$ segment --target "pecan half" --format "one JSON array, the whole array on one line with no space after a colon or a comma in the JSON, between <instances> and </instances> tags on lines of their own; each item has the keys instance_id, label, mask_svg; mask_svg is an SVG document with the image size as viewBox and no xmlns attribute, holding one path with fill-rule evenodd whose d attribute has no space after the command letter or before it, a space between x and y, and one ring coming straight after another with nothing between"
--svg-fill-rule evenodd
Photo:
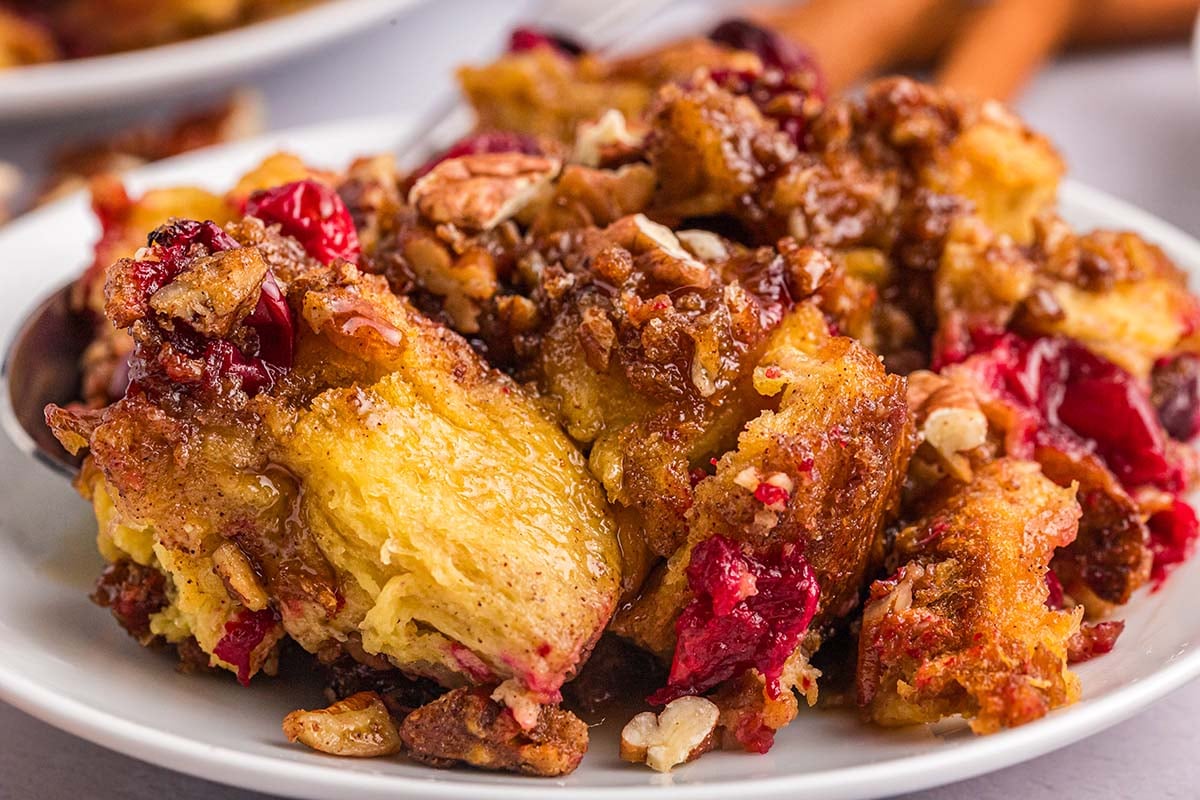
<instances>
[{"instance_id":1,"label":"pecan half","mask_svg":"<svg viewBox=\"0 0 1200 800\"><path fill-rule=\"evenodd\" d=\"M553 158L511 152L468 155L443 161L414 184L409 195L409 203L415 206L422 215L434 223L450 224L469 230L488 231L517 213L551 182L560 170L561 162Z\"/></svg>"}]
</instances>

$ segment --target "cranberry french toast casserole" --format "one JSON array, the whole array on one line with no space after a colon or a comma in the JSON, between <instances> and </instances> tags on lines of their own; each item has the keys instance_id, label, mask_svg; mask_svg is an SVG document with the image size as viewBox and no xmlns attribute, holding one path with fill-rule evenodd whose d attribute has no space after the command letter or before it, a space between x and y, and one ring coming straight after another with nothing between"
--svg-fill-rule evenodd
<instances>
[{"instance_id":1,"label":"cranberry french toast casserole","mask_svg":"<svg viewBox=\"0 0 1200 800\"><path fill-rule=\"evenodd\" d=\"M185 668L225 671L245 685L314 670L325 676L328 696L282 721L286 736L320 751L555 776L571 772L586 754L591 715L624 713L620 756L665 771L716 748L766 753L779 730L816 705L853 709L867 723L896 727L960 716L979 734L1028 723L1080 697L1074 664L1119 647L1122 605L1191 555L1198 522L1185 497L1198 472L1189 441L1200 427L1200 307L1163 251L1128 231L1075 232L1055 211L1063 162L1049 142L1003 108L901 78L879 80L852 97L828 98L817 67L794 43L735 19L710 33L628 58L609 58L556 35L522 28L499 60L459 71L478 129L418 169L399 171L389 156L363 157L334 173L277 153L222 195L184 186L131 196L112 178L91 184L103 233L74 301L95 325L82 401L46 413L63 446L87 453L77 487L94 506L106 568L93 595L142 645L174 649Z\"/></svg>"}]
</instances>

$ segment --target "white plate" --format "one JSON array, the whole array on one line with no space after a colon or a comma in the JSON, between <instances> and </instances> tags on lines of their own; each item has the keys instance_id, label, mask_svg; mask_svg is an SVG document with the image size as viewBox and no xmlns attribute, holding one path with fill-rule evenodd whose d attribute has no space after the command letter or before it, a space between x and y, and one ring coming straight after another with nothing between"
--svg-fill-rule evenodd
<instances>
[{"instance_id":1,"label":"white plate","mask_svg":"<svg viewBox=\"0 0 1200 800\"><path fill-rule=\"evenodd\" d=\"M287 710L320 702L316 687L295 687L258 679L248 691L225 676L181 676L167 658L142 650L85 597L100 567L89 509L61 479L23 459L7 440L0 443L0 684L0 697L54 725L108 747L180 771L257 790L308 798L528 798L539 796L582 798L696 798L758 797L843 799L877 797L943 784L1014 764L1088 736L1129 716L1200 673L1200 616L1195 613L1194 587L1200 578L1200 559L1181 568L1160 593L1140 593L1126 610L1127 628L1114 653L1080 667L1085 697L1080 703L1020 729L978 739L955 724L890 732L864 727L849 713L806 711L779 735L775 748L765 756L717 752L665 776L618 762L616 740L620 719L593 730L592 749L579 771L563 780L543 780L462 770L438 771L398 760L340 760L285 743L278 724ZM0 228L0 339L7 341L22 310L85 264L95 232L84 198L75 196ZM342 166L352 155L387 149L403 139L403 121L390 118L359 121L276 135L162 163L136 173L134 188L190 182L223 189L262 156L282 145L323 166ZM1183 268L1200 272L1200 243L1150 216L1086 187L1068 184L1063 191L1063 212L1075 225L1132 228L1164 246Z\"/></svg>"},{"instance_id":2,"label":"white plate","mask_svg":"<svg viewBox=\"0 0 1200 800\"><path fill-rule=\"evenodd\" d=\"M123 53L23 67L0 71L0 121L119 105L172 90L209 84L292 56L374 25L383 25L403 9L416 4L419 0L326 0L310 8L224 32L180 42Z\"/></svg>"}]
</instances>

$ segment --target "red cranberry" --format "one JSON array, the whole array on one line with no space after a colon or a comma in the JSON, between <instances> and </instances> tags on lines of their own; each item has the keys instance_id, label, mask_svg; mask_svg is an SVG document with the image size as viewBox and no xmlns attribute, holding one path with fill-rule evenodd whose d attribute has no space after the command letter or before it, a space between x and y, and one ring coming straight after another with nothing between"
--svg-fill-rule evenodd
<instances>
[{"instance_id":1,"label":"red cranberry","mask_svg":"<svg viewBox=\"0 0 1200 800\"><path fill-rule=\"evenodd\" d=\"M289 306L272 273L268 272L262 284L260 297L255 309L243 322L258 332L259 344L258 356L272 365L283 368L290 368L293 362L295 327Z\"/></svg>"},{"instance_id":2,"label":"red cranberry","mask_svg":"<svg viewBox=\"0 0 1200 800\"><path fill-rule=\"evenodd\" d=\"M1062 610L1065 606L1064 591L1060 580L1053 569L1047 571L1045 578L1048 590L1048 594L1045 604L1048 608L1055 610Z\"/></svg>"},{"instance_id":3,"label":"red cranberry","mask_svg":"<svg viewBox=\"0 0 1200 800\"><path fill-rule=\"evenodd\" d=\"M525 134L503 131L497 132L483 132L469 135L459 140L415 170L412 177L416 179L426 174L439 164L449 159L478 154L515 152L530 155L540 155L544 152L535 138Z\"/></svg>"},{"instance_id":4,"label":"red cranberry","mask_svg":"<svg viewBox=\"0 0 1200 800\"><path fill-rule=\"evenodd\" d=\"M188 219L178 219L152 231L147 238L147 245L159 251L160 256L176 259L189 255L191 247L198 244L204 246L208 253L238 248L238 243L216 223L210 220L202 222Z\"/></svg>"},{"instance_id":5,"label":"red cranberry","mask_svg":"<svg viewBox=\"0 0 1200 800\"><path fill-rule=\"evenodd\" d=\"M759 553L751 553L719 534L695 546L686 574L694 597L676 621L677 642L667 685L647 699L651 704L664 704L681 696L701 693L750 668L757 668L766 678L768 692L773 698L780 693L779 679L785 662L794 651L815 613L819 597L819 585L798 544L788 542Z\"/></svg>"},{"instance_id":6,"label":"red cranberry","mask_svg":"<svg viewBox=\"0 0 1200 800\"><path fill-rule=\"evenodd\" d=\"M1124 621L1084 622L1079 630L1068 642L1068 663L1074 664L1084 662L1109 652L1113 649L1125 626Z\"/></svg>"},{"instance_id":7,"label":"red cranberry","mask_svg":"<svg viewBox=\"0 0 1200 800\"><path fill-rule=\"evenodd\" d=\"M251 669L251 660L253 652L275 628L277 621L275 613L269 609L254 611L243 609L236 618L226 623L222 637L213 649L213 654L237 668L237 679L244 687L249 684Z\"/></svg>"},{"instance_id":8,"label":"red cranberry","mask_svg":"<svg viewBox=\"0 0 1200 800\"><path fill-rule=\"evenodd\" d=\"M312 180L303 180L255 193L248 200L246 214L270 224L278 224L283 233L298 240L309 255L327 265L338 259L356 263L360 252L358 237L350 212L336 192L325 184Z\"/></svg>"},{"instance_id":9,"label":"red cranberry","mask_svg":"<svg viewBox=\"0 0 1200 800\"><path fill-rule=\"evenodd\" d=\"M805 72L821 75L810 52L798 43L774 31L762 27L744 18L733 18L719 24L707 35L710 40L734 49L752 52L758 56L765 69L783 72ZM822 97L825 92L822 85Z\"/></svg>"},{"instance_id":10,"label":"red cranberry","mask_svg":"<svg viewBox=\"0 0 1200 800\"><path fill-rule=\"evenodd\" d=\"M1048 405L1047 416L1052 422L1055 418L1079 435L1095 443L1096 450L1121 481L1129 488L1151 483L1167 491L1180 491L1183 487L1183 477L1179 468L1168 458L1164 433L1146 392L1127 372L1075 343L1064 342L1058 350L1064 360L1064 366L1059 368L1064 390L1056 408Z\"/></svg>"},{"instance_id":11,"label":"red cranberry","mask_svg":"<svg viewBox=\"0 0 1200 800\"><path fill-rule=\"evenodd\" d=\"M160 570L143 566L128 560L122 560L107 565L95 586L91 599L97 605L108 608L119 623L128 633L144 643L154 637L150 624L150 618L168 604L165 588L165 576Z\"/></svg>"},{"instance_id":12,"label":"red cranberry","mask_svg":"<svg viewBox=\"0 0 1200 800\"><path fill-rule=\"evenodd\" d=\"M998 335L975 335L969 345L977 354L966 363L981 382L1025 411L1026 437L1029 446L1045 445L1068 451L1081 450L1096 452L1126 487L1131 489L1150 484L1174 493L1183 489L1182 469L1167 456L1166 438L1148 396L1134 378L1118 366L1098 356L1076 342L1058 337L1027 339L1009 333Z\"/></svg>"},{"instance_id":13,"label":"red cranberry","mask_svg":"<svg viewBox=\"0 0 1200 800\"><path fill-rule=\"evenodd\" d=\"M513 30L510 35L508 49L510 53L524 52L545 46L553 49L563 55L576 58L585 52L585 48L577 41L565 35L554 33L530 26L521 26Z\"/></svg>"},{"instance_id":14,"label":"red cranberry","mask_svg":"<svg viewBox=\"0 0 1200 800\"><path fill-rule=\"evenodd\" d=\"M710 78L723 90L750 98L765 117L775 120L781 131L787 134L798 147L803 147L808 128L810 111L806 112L807 98L812 97L823 100L825 96L823 78L815 70L807 72L800 71L784 72L769 70L763 73L719 69L711 72Z\"/></svg>"},{"instance_id":15,"label":"red cranberry","mask_svg":"<svg viewBox=\"0 0 1200 800\"><path fill-rule=\"evenodd\" d=\"M1191 441L1200 430L1200 356L1187 353L1168 359L1163 359L1154 365L1151 380L1151 397L1161 423L1168 434L1180 441Z\"/></svg>"},{"instance_id":16,"label":"red cranberry","mask_svg":"<svg viewBox=\"0 0 1200 800\"><path fill-rule=\"evenodd\" d=\"M237 347L227 340L215 340L208 343L203 355L204 361L204 374L208 383L215 384L225 375L236 377L245 391L254 394L272 386L275 378L269 365L262 359L245 356Z\"/></svg>"},{"instance_id":17,"label":"red cranberry","mask_svg":"<svg viewBox=\"0 0 1200 800\"><path fill-rule=\"evenodd\" d=\"M243 323L257 333L258 346L249 356L227 340L206 341L196 333L178 326L161 332L165 340L177 351L190 358L203 358L205 380L213 385L224 375L236 375L245 391L255 393L273 385L277 372L292 366L295 335L295 328L290 309L273 275L267 272L256 307ZM193 258L239 247L239 243L212 221L177 220L152 232L148 238L148 246L154 250L157 260L136 262L135 267L144 291L148 296L179 274ZM136 351L125 373L126 378L141 381L147 378L155 369Z\"/></svg>"},{"instance_id":18,"label":"red cranberry","mask_svg":"<svg viewBox=\"0 0 1200 800\"><path fill-rule=\"evenodd\" d=\"M786 504L790 497L790 495L787 489L764 482L758 485L753 493L755 498L760 502L768 506L776 505L781 506Z\"/></svg>"},{"instance_id":19,"label":"red cranberry","mask_svg":"<svg viewBox=\"0 0 1200 800\"><path fill-rule=\"evenodd\" d=\"M1150 536L1150 549L1154 556L1151 578L1155 585L1161 585L1174 568L1188 559L1194 550L1196 541L1200 533L1200 524L1194 511L1187 503L1177 498L1169 509L1154 514L1148 521Z\"/></svg>"},{"instance_id":20,"label":"red cranberry","mask_svg":"<svg viewBox=\"0 0 1200 800\"><path fill-rule=\"evenodd\" d=\"M1073 341L1059 338L1024 339L1012 334L972 336L970 346L979 352L963 363L983 384L1019 408L1026 429L1023 436L1030 449L1024 455L1029 458L1037 445L1068 452L1095 452L1128 490L1150 485L1178 495L1185 487L1184 469L1167 454L1167 437L1160 422L1163 404L1156 411L1147 392L1125 371ZM1189 558L1200 530L1194 510L1177 496L1170 509L1154 514L1148 521L1153 558L1152 581L1161 585L1173 567ZM1179 370L1186 375L1190 366Z\"/></svg>"}]
</instances>

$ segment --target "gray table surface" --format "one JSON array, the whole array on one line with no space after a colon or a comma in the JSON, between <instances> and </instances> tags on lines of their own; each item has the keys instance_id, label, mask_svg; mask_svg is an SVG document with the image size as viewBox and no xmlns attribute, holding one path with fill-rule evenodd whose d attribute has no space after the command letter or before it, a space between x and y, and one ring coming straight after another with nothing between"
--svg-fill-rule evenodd
<instances>
[{"instance_id":1,"label":"gray table surface","mask_svg":"<svg viewBox=\"0 0 1200 800\"><path fill-rule=\"evenodd\" d=\"M1068 57L1043 72L1018 104L1018 111L1059 145L1069 163L1072 176L1140 205L1196 236L1200 232L1200 80L1188 50L1182 46ZM264 93L269 127L280 128L333 119L422 108L450 86L451 66L495 46L498 35L520 15L520 4L475 0L439 1L400 16L379 30L244 78ZM1181 689L1125 723L1073 746L997 773L913 796L931 800L1048 800L1061 797L1190 799L1200 796L1200 766L1195 720L1200 719L1200 682ZM266 798L174 773L124 757L58 731L6 705L0 704L0 798L175 800ZM134 114L167 112L167 105L0 127L0 157L34 168L48 144L126 123ZM681 2L665 15L661 29L695 26L698 18L714 16L713 3ZM226 88L215 84L172 99L172 105L188 104Z\"/></svg>"}]
</instances>

